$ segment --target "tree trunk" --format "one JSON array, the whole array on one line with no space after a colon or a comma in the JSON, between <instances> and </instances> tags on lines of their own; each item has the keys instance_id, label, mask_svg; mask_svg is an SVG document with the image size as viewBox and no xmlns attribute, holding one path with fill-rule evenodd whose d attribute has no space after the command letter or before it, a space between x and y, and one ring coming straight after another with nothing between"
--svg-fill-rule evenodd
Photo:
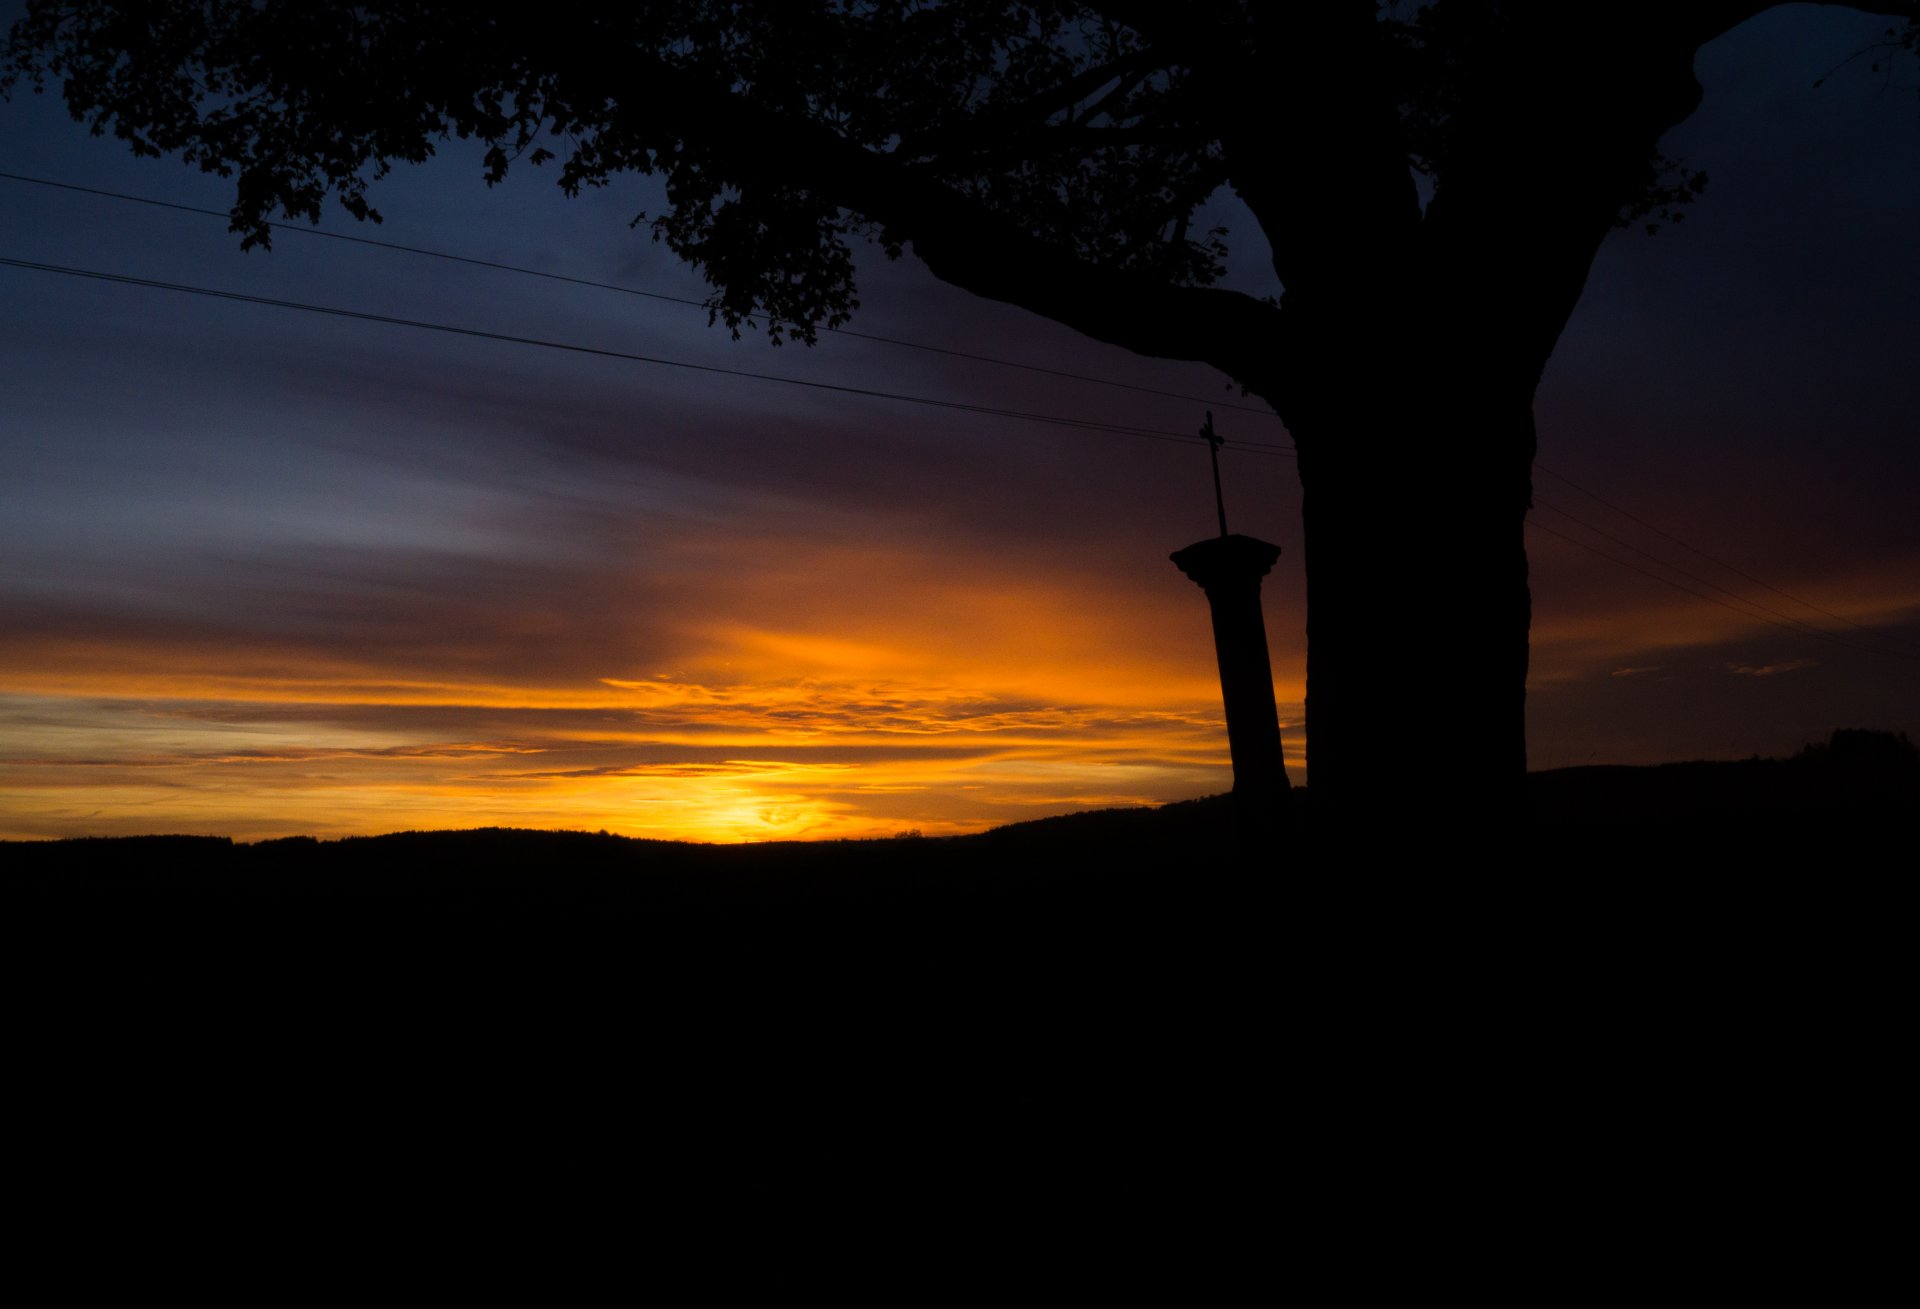
<instances>
[{"instance_id":1,"label":"tree trunk","mask_svg":"<svg viewBox=\"0 0 1920 1309\"><path fill-rule=\"evenodd\" d=\"M1453 831L1477 834L1516 830L1524 822L1525 698L1531 604L1522 529L1530 501L1534 436L1531 388L1472 381L1454 368L1381 385L1344 387L1344 405L1315 406L1335 430L1295 430L1303 486L1308 625L1307 751L1311 810L1316 830L1421 843Z\"/></svg>"}]
</instances>

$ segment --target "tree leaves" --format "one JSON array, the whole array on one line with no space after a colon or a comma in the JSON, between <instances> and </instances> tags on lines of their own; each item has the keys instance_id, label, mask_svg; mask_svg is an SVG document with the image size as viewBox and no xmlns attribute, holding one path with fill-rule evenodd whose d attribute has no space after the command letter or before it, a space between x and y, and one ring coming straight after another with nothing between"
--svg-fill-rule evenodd
<instances>
[{"instance_id":1,"label":"tree leaves","mask_svg":"<svg viewBox=\"0 0 1920 1309\"><path fill-rule=\"evenodd\" d=\"M570 194L626 171L666 173L671 209L649 227L715 285L714 316L735 331L765 320L774 339L844 322L855 306L850 240L869 235L895 256L903 241L808 189L754 167L751 150L711 139L699 113L655 88L691 84L737 100L770 124L804 122L877 156L891 158L1091 265L1200 284L1220 275L1223 233L1190 231L1187 217L1226 177L1216 145L1196 126L1183 72L1149 57L1139 34L1077 3L952 0L945 4L644 2L618 11L562 3L526 27L502 25L464 5L416 2L368 7L325 0L152 4L31 0L10 41L3 76L40 86L59 78L72 113L145 155L171 154L237 182L232 224L245 246L269 246L273 218L320 220L329 198L357 220L379 222L370 187L396 163L424 161L449 136L483 142L482 177L496 184L517 164L560 163L558 181Z\"/></svg>"}]
</instances>

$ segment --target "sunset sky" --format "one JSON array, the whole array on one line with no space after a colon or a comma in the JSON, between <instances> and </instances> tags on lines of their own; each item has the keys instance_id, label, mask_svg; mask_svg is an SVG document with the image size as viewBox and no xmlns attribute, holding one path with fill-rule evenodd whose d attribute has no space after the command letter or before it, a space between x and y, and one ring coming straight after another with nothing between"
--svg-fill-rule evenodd
<instances>
[{"instance_id":1,"label":"sunset sky","mask_svg":"<svg viewBox=\"0 0 1920 1309\"><path fill-rule=\"evenodd\" d=\"M500 824L725 841L966 831L1067 810L1208 795L1230 784L1205 599L1166 556L1215 530L1205 445L922 405L0 266L0 839L152 832L325 835ZM1802 5L1752 23L1703 52L1704 108L1664 146L1712 179L1682 224L1611 237L1542 386L1529 748L1532 767L1785 753L1842 725L1920 731L1920 64L1874 74L1861 59L1812 84L1871 40L1886 21ZM1131 390L837 334L811 349L709 328L700 308L291 233L249 254L217 219L0 178L0 256L929 399L1191 436L1208 406L1235 447L1223 454L1230 525L1284 547L1264 596L1289 768L1303 782L1304 621L1298 484L1285 429L1208 368L1143 360L937 283L915 263L864 252L857 331L1150 388ZM489 191L473 150L459 143L377 185L378 229L330 213L326 229L698 300L704 284L628 221L662 206L647 178L566 200L551 169L522 168ZM225 210L231 184L87 135L52 97L0 103L0 172ZM1431 686L1432 714L1405 727L1406 767L1444 778L1450 727L1448 687ZM1222 194L1235 288L1277 294L1257 232ZM1382 327L1381 379L1448 316ZM1381 590L1446 583L1446 541ZM1408 632L1405 677L1422 677L1420 647L1461 633Z\"/></svg>"}]
</instances>

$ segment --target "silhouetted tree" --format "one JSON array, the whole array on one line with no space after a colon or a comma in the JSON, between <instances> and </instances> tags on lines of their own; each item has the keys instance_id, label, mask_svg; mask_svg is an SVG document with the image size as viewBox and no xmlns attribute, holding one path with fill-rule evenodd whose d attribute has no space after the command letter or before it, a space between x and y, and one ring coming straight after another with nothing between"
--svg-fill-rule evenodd
<instances>
[{"instance_id":1,"label":"silhouetted tree","mask_svg":"<svg viewBox=\"0 0 1920 1309\"><path fill-rule=\"evenodd\" d=\"M1808 744L1795 754L1793 761L1802 765L1860 772L1875 772L1888 775L1920 773L1920 751L1904 731L1897 733L1874 729L1834 729L1828 742Z\"/></svg>"},{"instance_id":2,"label":"silhouetted tree","mask_svg":"<svg viewBox=\"0 0 1920 1309\"><path fill-rule=\"evenodd\" d=\"M9 46L8 76L60 80L73 113L146 154L173 153L237 180L234 224L246 244L265 243L273 214L315 216L330 193L359 218L376 218L366 187L396 160L421 161L447 133L485 141L487 177L554 158L569 192L628 170L662 174L670 204L652 230L711 280L718 319L812 340L816 325L843 323L855 305L850 241L866 236L894 256L909 248L940 278L1146 355L1207 362L1274 406L1294 435L1305 492L1311 782L1320 806L1385 793L1409 766L1387 743L1417 739L1442 705L1452 776L1493 801L1521 794L1530 597L1521 527L1530 502L1534 389L1608 231L1686 201L1703 181L1659 155L1658 141L1697 106L1696 50L1774 3L1553 3L1192 0L1188 3L791 0L554 5L514 22L469 4L211 0L173 4L32 1ZM1197 207L1229 186L1257 219L1286 292L1278 304L1221 289L1223 232L1195 229ZM1887 39L1913 47L1915 4L1848 5L1910 20Z\"/></svg>"}]
</instances>

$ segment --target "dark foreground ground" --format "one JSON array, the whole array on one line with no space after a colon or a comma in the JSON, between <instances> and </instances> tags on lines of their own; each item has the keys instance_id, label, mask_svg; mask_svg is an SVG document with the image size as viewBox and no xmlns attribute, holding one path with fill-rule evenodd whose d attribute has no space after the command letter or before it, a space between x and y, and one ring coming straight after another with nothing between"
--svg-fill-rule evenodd
<instances>
[{"instance_id":1,"label":"dark foreground ground","mask_svg":"<svg viewBox=\"0 0 1920 1309\"><path fill-rule=\"evenodd\" d=\"M1832 1291L1866 1275L1900 1212L1878 1198L1910 1162L1913 818L1920 792L1900 770L1836 772L1759 763L1540 774L1528 833L1475 834L1471 823L1352 848L1298 835L1276 854L1241 847L1225 800L1047 821L961 839L702 848L583 834L495 831L241 845L192 837L0 846L7 972L10 1194L54 1229L153 1231L182 1218L224 1247L417 1247L441 1229L511 1245L537 1229L654 1260L688 1222L754 1260L765 1232L825 1226L812 1254L856 1270L899 1241L946 1251L922 1266L929 1288L1020 1251L1184 1297L1305 1283L1359 1298L1386 1286L1635 1291L1762 1269L1773 1285Z\"/></svg>"}]
</instances>

